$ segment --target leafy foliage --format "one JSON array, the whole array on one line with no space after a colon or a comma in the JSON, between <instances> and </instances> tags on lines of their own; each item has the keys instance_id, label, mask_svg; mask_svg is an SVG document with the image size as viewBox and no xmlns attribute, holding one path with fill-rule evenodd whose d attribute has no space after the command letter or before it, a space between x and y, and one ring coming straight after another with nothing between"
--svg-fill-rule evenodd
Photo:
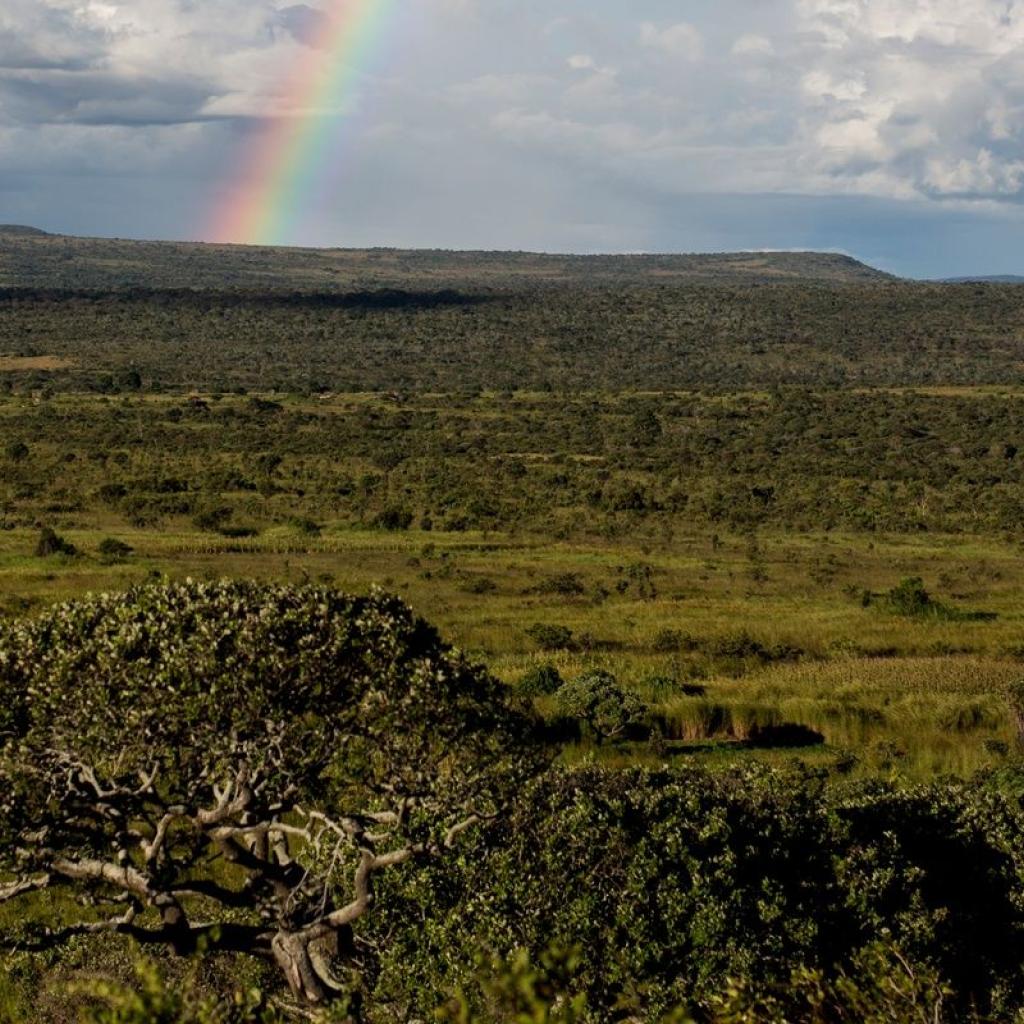
<instances>
[{"instance_id":1,"label":"leafy foliage","mask_svg":"<svg viewBox=\"0 0 1024 1024\"><path fill-rule=\"evenodd\" d=\"M131 986L108 981L96 980L74 984L71 994L85 1003L81 1010L81 1024L284 1024L285 1018L267 1005L263 995L259 990L237 991L226 997L203 993L191 978L184 985L169 983L154 963L140 959L135 966L135 980Z\"/></svg>"},{"instance_id":2,"label":"leafy foliage","mask_svg":"<svg viewBox=\"0 0 1024 1024\"><path fill-rule=\"evenodd\" d=\"M557 693L558 709L563 716L583 721L600 741L621 735L632 725L640 724L647 713L647 708L635 694L622 688L609 672L598 670L580 676L562 686Z\"/></svg>"},{"instance_id":3,"label":"leafy foliage","mask_svg":"<svg viewBox=\"0 0 1024 1024\"><path fill-rule=\"evenodd\" d=\"M475 1000L460 994L443 1006L437 1016L443 1024L488 1024L496 1020L508 1021L512 1024L583 1024L588 1019L585 996L570 992L580 960L578 951L553 947L541 952L537 966L533 964L525 950L519 950L507 961L498 960L489 964L482 963L479 974L482 999ZM486 1007L481 1013L475 1008L482 1003Z\"/></svg>"},{"instance_id":4,"label":"leafy foliage","mask_svg":"<svg viewBox=\"0 0 1024 1024\"><path fill-rule=\"evenodd\" d=\"M548 663L533 668L526 672L517 685L518 692L527 697L549 696L557 692L565 682L555 665Z\"/></svg>"},{"instance_id":5,"label":"leafy foliage","mask_svg":"<svg viewBox=\"0 0 1024 1024\"><path fill-rule=\"evenodd\" d=\"M190 952L200 946L274 955L298 997L323 1003L334 986L319 947L330 941L333 952L373 903L373 875L389 867L443 853L469 826L501 809L507 788L531 770L528 724L506 710L500 685L448 647L399 600L380 593L361 599L318 587L267 587L252 583L150 585L61 606L39 619L16 622L0 628L0 683L6 696L0 716L0 869L16 877L0 890L0 903L54 886L89 889L128 905L123 915L76 922L38 939L45 946L82 932L114 931ZM226 884L209 866L216 854L248 878L241 890ZM192 923L191 903L203 906L204 924ZM211 902L222 916L209 921Z\"/></svg>"},{"instance_id":6,"label":"leafy foliage","mask_svg":"<svg viewBox=\"0 0 1024 1024\"><path fill-rule=\"evenodd\" d=\"M875 1007L865 1019L917 1020L911 1004L933 1006L938 993L951 1020L975 1007L981 1015L1007 1020L1024 1007L1024 975L1016 951L1024 930L1022 867L1024 821L1016 802L974 785L836 787L808 772L785 773L759 768L715 774L698 771L611 771L590 768L547 773L525 792L515 815L489 829L459 863L422 876L389 904L388 915L374 926L393 929L379 984L389 998L428 1002L439 988L470 990L480 946L505 958L524 948L535 961L553 940L581 951L572 993L584 996L595 1020L614 1020L624 1012L651 1021L681 1004L737 1021L855 1020L856 1006ZM426 927L402 925L414 905L432 907ZM845 1015L814 1007L829 1003L849 1007ZM754 1010L768 1001L774 1009L762 1017ZM463 926L472 905L472 935ZM904 1005L887 1018L880 1008Z\"/></svg>"}]
</instances>

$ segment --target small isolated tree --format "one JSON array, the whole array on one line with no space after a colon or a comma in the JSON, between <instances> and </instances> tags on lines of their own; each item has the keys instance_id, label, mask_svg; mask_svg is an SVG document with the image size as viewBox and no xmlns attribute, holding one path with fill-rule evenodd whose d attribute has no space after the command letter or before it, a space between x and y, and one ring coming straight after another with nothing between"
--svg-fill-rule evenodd
<instances>
[{"instance_id":1,"label":"small isolated tree","mask_svg":"<svg viewBox=\"0 0 1024 1024\"><path fill-rule=\"evenodd\" d=\"M415 515L407 509L395 506L388 506L374 518L373 525L379 529L392 532L400 532L408 530L412 525Z\"/></svg>"},{"instance_id":2,"label":"small isolated tree","mask_svg":"<svg viewBox=\"0 0 1024 1024\"><path fill-rule=\"evenodd\" d=\"M557 695L558 707L562 715L584 721L600 742L619 736L632 725L641 723L648 711L644 703L633 693L622 688L612 674L602 670L597 670L581 676L562 686Z\"/></svg>"},{"instance_id":3,"label":"small isolated tree","mask_svg":"<svg viewBox=\"0 0 1024 1024\"><path fill-rule=\"evenodd\" d=\"M564 685L564 681L556 666L546 663L532 668L525 673L518 683L517 690L521 695L530 697L547 696L555 693Z\"/></svg>"},{"instance_id":4,"label":"small isolated tree","mask_svg":"<svg viewBox=\"0 0 1024 1024\"><path fill-rule=\"evenodd\" d=\"M526 633L538 646L541 650L550 652L555 651L572 649L575 644L572 630L565 626L553 624L535 623L526 629Z\"/></svg>"},{"instance_id":5,"label":"small isolated tree","mask_svg":"<svg viewBox=\"0 0 1024 1024\"><path fill-rule=\"evenodd\" d=\"M36 557L47 557L57 554L61 554L71 556L77 553L75 546L59 535L50 527L43 527L40 532L35 550Z\"/></svg>"},{"instance_id":6,"label":"small isolated tree","mask_svg":"<svg viewBox=\"0 0 1024 1024\"><path fill-rule=\"evenodd\" d=\"M501 684L448 647L398 599L378 593L360 599L319 587L271 587L242 583L188 584L148 586L61 606L40 618L0 626L0 905L45 889L70 888L92 909L54 929L32 927L30 900L19 933L0 936L9 945L45 950L83 933L120 933L182 953L229 951L261 955L277 962L299 1004L333 1003L342 988L332 964L353 954L353 928L374 904L374 877L388 868L445 853L474 823L497 814L534 763L528 722L506 709Z\"/></svg>"},{"instance_id":7,"label":"small isolated tree","mask_svg":"<svg viewBox=\"0 0 1024 1024\"><path fill-rule=\"evenodd\" d=\"M133 548L126 543L116 538L108 537L102 540L98 546L98 552L102 560L106 563L113 563L125 560L133 551Z\"/></svg>"}]
</instances>

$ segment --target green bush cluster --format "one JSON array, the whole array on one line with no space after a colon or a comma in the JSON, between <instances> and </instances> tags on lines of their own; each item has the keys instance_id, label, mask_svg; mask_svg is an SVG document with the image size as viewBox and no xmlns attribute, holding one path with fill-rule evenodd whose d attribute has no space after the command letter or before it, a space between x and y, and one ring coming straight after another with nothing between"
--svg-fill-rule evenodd
<instances>
[{"instance_id":1,"label":"green bush cluster","mask_svg":"<svg viewBox=\"0 0 1024 1024\"><path fill-rule=\"evenodd\" d=\"M562 716L582 722L600 743L624 735L630 727L642 724L647 715L648 708L634 693L621 687L614 676L607 671L597 670L582 675L562 685L556 694L558 711Z\"/></svg>"},{"instance_id":2,"label":"green bush cluster","mask_svg":"<svg viewBox=\"0 0 1024 1024\"><path fill-rule=\"evenodd\" d=\"M526 790L510 819L496 823L459 862L458 870L408 878L390 888L380 934L392 936L376 982L381 995L409 1007L426 1005L448 990L472 991L475 959L482 948L506 957L526 949L536 959L552 941L580 950L573 991L584 996L594 1020L612 1021L624 1013L646 1021L684 1005L705 1017L729 1004L747 1013L724 1020L797 1022L857 1018L813 1013L814 990L861 992L888 981L912 990L915 978L945 995L943 1020L966 1019L973 1008L986 1019L1008 1020L1024 1009L1024 972L1017 951L1024 932L1022 815L1015 802L977 786L942 784L904 789L882 784L851 788L828 785L814 775L755 768L715 775L697 771L613 771L588 768L548 773ZM915 1022L907 993L906 1013L878 1019ZM886 969L878 965L879 950L894 950ZM762 1018L750 1007L771 1006Z\"/></svg>"},{"instance_id":3,"label":"green bush cluster","mask_svg":"<svg viewBox=\"0 0 1024 1024\"><path fill-rule=\"evenodd\" d=\"M85 396L38 403L10 398L0 422L0 445L16 447L31 436L33 457L5 461L0 506L25 525L47 521L57 507L154 527L175 516L206 532L330 520L387 531L525 529L551 536L651 537L680 526L743 531L766 528L979 532L1016 531L1024 487L1024 457L1005 458L993 450L1014 439L1024 446L1024 412L1017 401L989 395L907 395L898 402L886 392L815 392L781 389L772 394L662 394L642 399L656 407L664 432L639 458L627 438L637 396L607 392L586 396L448 394L336 398L322 403L288 397L272 415L235 395L201 403L139 396L112 401ZM598 586L652 601L660 584L650 565L632 561ZM598 593L595 580L580 572L556 572L532 585L541 594L572 599ZM749 551L749 578L760 585L771 567L754 544ZM906 444L923 426L927 457L912 457ZM399 442L405 454L396 465L386 457ZM836 568L822 565L815 578L826 583Z\"/></svg>"}]
</instances>

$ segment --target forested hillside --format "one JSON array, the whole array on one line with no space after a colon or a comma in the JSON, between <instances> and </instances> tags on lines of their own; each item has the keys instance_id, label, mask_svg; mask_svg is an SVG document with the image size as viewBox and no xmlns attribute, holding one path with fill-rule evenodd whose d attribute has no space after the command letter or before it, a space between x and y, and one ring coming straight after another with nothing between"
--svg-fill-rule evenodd
<instances>
[{"instance_id":1,"label":"forested hillside","mask_svg":"<svg viewBox=\"0 0 1024 1024\"><path fill-rule=\"evenodd\" d=\"M468 282L499 288L512 288L538 284L634 283L655 280L665 283L761 283L786 280L855 283L884 281L888 276L844 255L809 252L578 256L521 252L468 252L444 250L352 249L310 249L97 239L47 235L34 229L14 226L0 230L0 286L94 289L102 288L277 289L336 292L369 287L381 288L442 287Z\"/></svg>"},{"instance_id":2,"label":"forested hillside","mask_svg":"<svg viewBox=\"0 0 1024 1024\"><path fill-rule=\"evenodd\" d=\"M695 388L760 388L786 384L832 387L1016 384L1024 377L1024 289L1015 286L882 284L868 286L800 284L757 286L667 284L571 285L492 290L476 280L454 290L395 289L305 294L168 291L64 292L51 289L0 290L0 371L15 388L108 391L128 374L138 375L147 390L275 390L310 393L330 391L605 390L669 391Z\"/></svg>"}]
</instances>

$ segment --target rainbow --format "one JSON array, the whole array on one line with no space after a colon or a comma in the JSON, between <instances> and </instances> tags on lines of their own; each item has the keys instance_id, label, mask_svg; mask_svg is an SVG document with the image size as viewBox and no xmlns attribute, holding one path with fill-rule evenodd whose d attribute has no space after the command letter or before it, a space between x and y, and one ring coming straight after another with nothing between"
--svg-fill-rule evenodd
<instances>
[{"instance_id":1,"label":"rainbow","mask_svg":"<svg viewBox=\"0 0 1024 1024\"><path fill-rule=\"evenodd\" d=\"M211 235L215 241L265 245L283 244L298 221L335 142L339 111L343 110L388 13L398 0L330 0L330 7L305 53L305 61L283 86L282 103L287 115L272 119L251 147L227 201L213 215Z\"/></svg>"}]
</instances>

